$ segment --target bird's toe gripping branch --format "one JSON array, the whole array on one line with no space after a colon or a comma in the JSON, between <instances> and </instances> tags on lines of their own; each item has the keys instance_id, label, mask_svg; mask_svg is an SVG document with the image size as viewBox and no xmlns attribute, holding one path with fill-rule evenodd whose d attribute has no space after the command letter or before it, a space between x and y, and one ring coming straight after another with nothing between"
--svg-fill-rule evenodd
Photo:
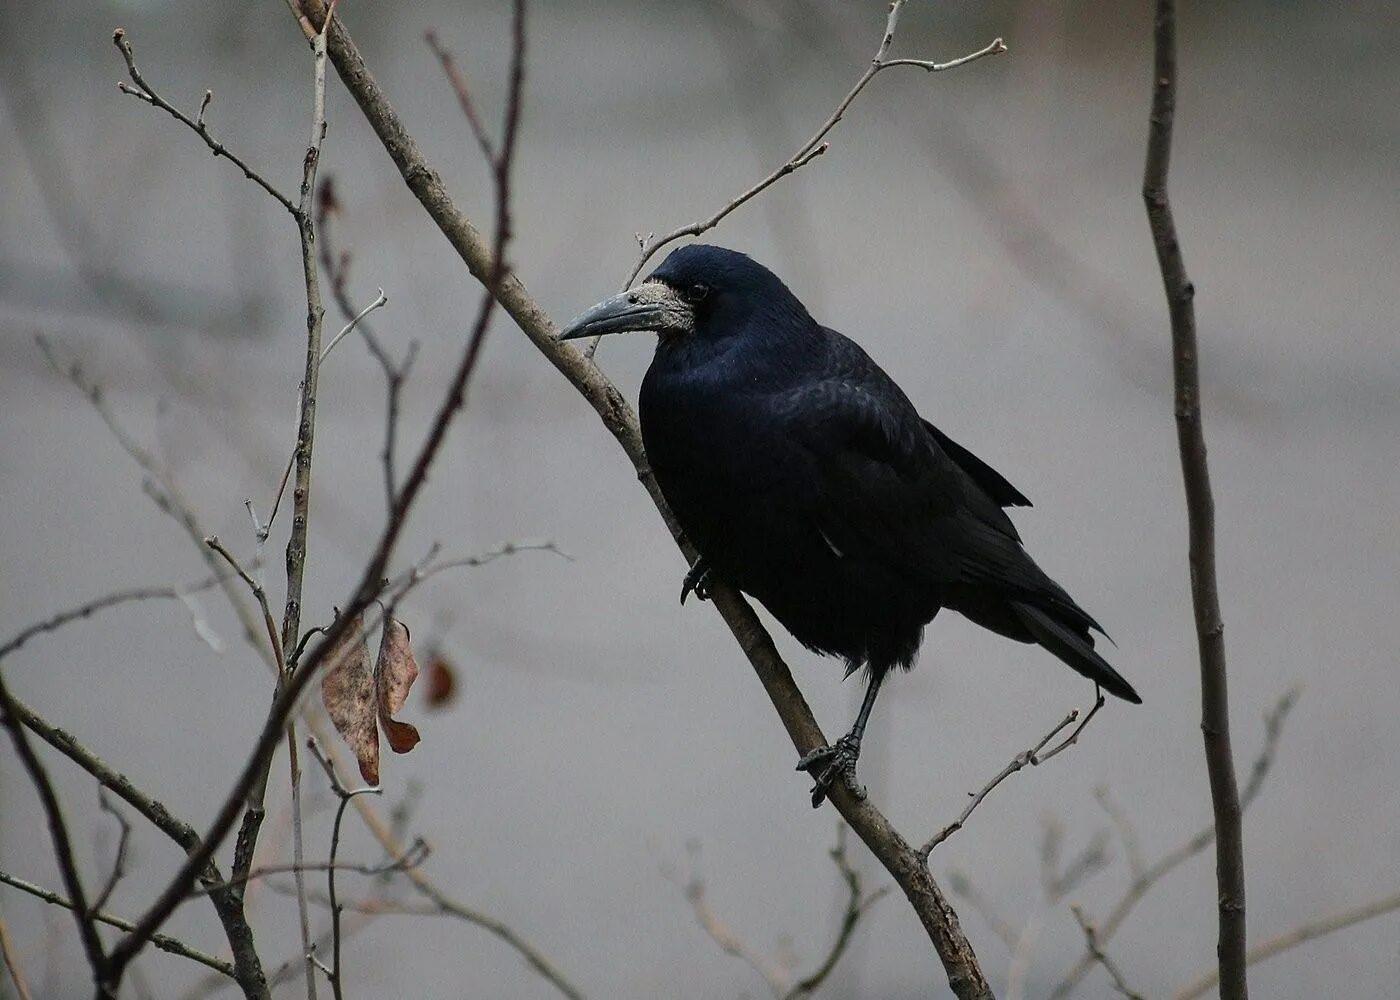
<instances>
[{"instance_id":1,"label":"bird's toe gripping branch","mask_svg":"<svg viewBox=\"0 0 1400 1000\"><path fill-rule=\"evenodd\" d=\"M700 601L708 601L711 595L710 586L712 575L712 568L703 556L698 558L694 564L685 575L679 602L683 605L692 591Z\"/></svg>"},{"instance_id":2,"label":"bird's toe gripping branch","mask_svg":"<svg viewBox=\"0 0 1400 1000\"><path fill-rule=\"evenodd\" d=\"M842 737L833 745L820 747L809 752L799 760L796 770L808 772L815 780L811 795L813 808L819 807L837 780L842 780L856 799L865 799L867 790L856 779L856 764L860 753L861 737L853 732Z\"/></svg>"}]
</instances>

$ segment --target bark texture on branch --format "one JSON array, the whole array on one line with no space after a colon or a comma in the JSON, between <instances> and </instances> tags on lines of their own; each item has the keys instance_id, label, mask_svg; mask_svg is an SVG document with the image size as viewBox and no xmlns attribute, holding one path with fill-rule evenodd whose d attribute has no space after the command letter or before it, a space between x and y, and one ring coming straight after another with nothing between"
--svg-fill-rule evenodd
<instances>
[{"instance_id":1,"label":"bark texture on branch","mask_svg":"<svg viewBox=\"0 0 1400 1000\"><path fill-rule=\"evenodd\" d=\"M369 71L339 17L329 31L329 53L332 64L412 191L476 279L489 288L494 266L489 242L457 207ZM916 851L870 802L856 800L841 788L831 798L847 822L891 874L910 901L944 965L950 987L961 1000L984 1000L993 996L955 912ZM626 453L674 537L690 560L695 556L668 509L646 461L635 413L618 390L584 354L557 340L557 328L514 273L508 270L498 285L497 300L524 334L587 400ZM817 723L765 629L741 594L726 588L716 588L713 601L749 659L800 755L826 742ZM321 24L325 5L313 0L304 4L313 25Z\"/></svg>"},{"instance_id":2,"label":"bark texture on branch","mask_svg":"<svg viewBox=\"0 0 1400 1000\"><path fill-rule=\"evenodd\" d=\"M1175 415L1188 515L1190 576L1200 664L1203 739L1215 821L1219 928L1217 950L1222 1000L1247 999L1245 897L1241 807L1231 749L1224 632L1216 579L1214 510L1200 406L1199 360L1194 307L1194 288L1186 273L1167 188L1175 108L1177 69L1175 0L1157 0L1154 25L1154 85L1142 192L1169 307L1175 392Z\"/></svg>"}]
</instances>

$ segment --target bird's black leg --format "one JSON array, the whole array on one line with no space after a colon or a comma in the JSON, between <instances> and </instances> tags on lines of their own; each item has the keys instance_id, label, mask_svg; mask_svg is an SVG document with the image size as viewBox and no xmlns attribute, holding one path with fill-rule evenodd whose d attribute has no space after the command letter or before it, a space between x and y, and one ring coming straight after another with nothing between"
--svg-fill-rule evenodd
<instances>
[{"instance_id":1,"label":"bird's black leg","mask_svg":"<svg viewBox=\"0 0 1400 1000\"><path fill-rule=\"evenodd\" d=\"M712 567L702 554L696 560L684 577L680 600L683 606L690 593L694 592L698 599L702 601L709 600L710 594L709 585Z\"/></svg>"},{"instance_id":2,"label":"bird's black leg","mask_svg":"<svg viewBox=\"0 0 1400 1000\"><path fill-rule=\"evenodd\" d=\"M810 773L816 782L811 792L813 808L817 808L826 797L831 787L838 778L843 779L857 800L866 798L866 790L856 781L855 768L860 752L863 735L879 689L886 671L873 671L860 709L852 729L832 745L820 747L803 756L795 769Z\"/></svg>"}]
</instances>

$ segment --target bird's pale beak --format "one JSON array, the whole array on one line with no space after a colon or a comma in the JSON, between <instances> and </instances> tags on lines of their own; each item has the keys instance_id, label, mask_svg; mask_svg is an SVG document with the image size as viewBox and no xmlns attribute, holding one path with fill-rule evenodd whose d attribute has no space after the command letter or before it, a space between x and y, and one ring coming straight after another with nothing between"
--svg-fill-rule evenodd
<instances>
[{"instance_id":1,"label":"bird's pale beak","mask_svg":"<svg viewBox=\"0 0 1400 1000\"><path fill-rule=\"evenodd\" d=\"M689 332L694 326L694 312L673 288L658 281L647 281L629 290L604 300L573 319L559 335L559 340L569 340L627 331L651 331L660 334Z\"/></svg>"}]
</instances>

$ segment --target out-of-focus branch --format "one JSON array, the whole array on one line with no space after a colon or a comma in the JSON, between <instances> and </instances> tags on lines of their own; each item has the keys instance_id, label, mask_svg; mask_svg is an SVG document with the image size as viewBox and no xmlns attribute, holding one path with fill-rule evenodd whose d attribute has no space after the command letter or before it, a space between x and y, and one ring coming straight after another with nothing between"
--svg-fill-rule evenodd
<instances>
[{"instance_id":1,"label":"out-of-focus branch","mask_svg":"<svg viewBox=\"0 0 1400 1000\"><path fill-rule=\"evenodd\" d=\"M698 863L699 847L693 842L686 846L691 857L688 875L681 888L701 927L724 953L739 958L757 972L777 1000L796 1000L814 995L825 982L844 955L860 920L875 902L888 893L889 886L865 894L861 875L851 864L846 853L846 826L838 823L835 845L829 853L847 889L847 898L836 937L812 973L798 980L789 960L781 959L767 961L754 954L710 905L705 880L700 876ZM666 868L662 874L673 878Z\"/></svg>"},{"instance_id":2,"label":"out-of-focus branch","mask_svg":"<svg viewBox=\"0 0 1400 1000\"><path fill-rule=\"evenodd\" d=\"M1120 969L1108 954L1104 951L1093 924L1085 915L1078 906L1071 909L1085 936L1087 951L1108 973L1116 990L1129 1000L1145 1000L1142 996L1129 988Z\"/></svg>"},{"instance_id":3,"label":"out-of-focus branch","mask_svg":"<svg viewBox=\"0 0 1400 1000\"><path fill-rule=\"evenodd\" d=\"M1246 1000L1248 994L1246 964L1246 906L1241 804L1231 746L1226 654L1216 575L1214 509L1201 411L1199 361L1194 304L1194 288L1187 275L1167 188L1174 120L1177 78L1175 0L1157 0L1154 21L1154 81L1142 192L1169 308L1172 345L1176 425L1188 514L1190 577L1200 665L1203 740L1216 830L1216 863L1218 928L1217 949L1222 1000Z\"/></svg>"},{"instance_id":4,"label":"out-of-focus branch","mask_svg":"<svg viewBox=\"0 0 1400 1000\"><path fill-rule=\"evenodd\" d=\"M1202 851L1215 839L1215 828L1212 824L1204 827L1191 837L1136 875L1109 915L1096 929L1099 944L1106 945L1138 904L1154 886L1183 863ZM1259 753L1253 763L1241 797L1241 809L1247 809L1259 793L1274 761L1284 722L1301 693L1294 687L1286 692L1265 717L1265 738ZM1086 973L1093 967L1095 959L1086 952L1050 993L1049 1000L1067 1000L1074 992Z\"/></svg>"},{"instance_id":5,"label":"out-of-focus branch","mask_svg":"<svg viewBox=\"0 0 1400 1000\"><path fill-rule=\"evenodd\" d=\"M1304 924L1260 943L1249 949L1245 961L1251 965L1291 949L1301 944L1400 909L1400 892L1341 911L1325 918ZM1175 993L1175 1000L1195 1000L1206 995L1219 981L1219 969L1212 969Z\"/></svg>"},{"instance_id":6,"label":"out-of-focus branch","mask_svg":"<svg viewBox=\"0 0 1400 1000\"><path fill-rule=\"evenodd\" d=\"M838 824L836 844L829 853L847 888L847 898L837 935L826 955L815 971L793 985L782 1000L795 1000L813 995L824 983L845 953L856 927L860 920L873 904L889 892L889 886L883 886L868 894L863 891L861 874L850 864L846 854L846 826Z\"/></svg>"},{"instance_id":7,"label":"out-of-focus branch","mask_svg":"<svg viewBox=\"0 0 1400 1000\"><path fill-rule=\"evenodd\" d=\"M32 1000L32 995L29 990L26 978L20 965L9 934L8 926L2 914L0 914L0 959L9 973L16 992L18 1000Z\"/></svg>"},{"instance_id":8,"label":"out-of-focus branch","mask_svg":"<svg viewBox=\"0 0 1400 1000\"><path fill-rule=\"evenodd\" d=\"M233 964L194 948L177 939L164 934L156 934L150 942L160 950L189 959L216 971L225 977L236 979L237 975ZM0 869L0 882L27 893L48 903L76 911L77 907L72 900ZM130 920L102 911L94 911L91 915L91 920L126 931L132 930L135 926Z\"/></svg>"},{"instance_id":9,"label":"out-of-focus branch","mask_svg":"<svg viewBox=\"0 0 1400 1000\"><path fill-rule=\"evenodd\" d=\"M403 176L405 182L470 270L494 295L534 346L563 374L592 407L626 453L684 554L693 560L695 551L685 542L646 462L636 418L620 391L582 353L557 340L557 328L515 275L498 266L499 254L453 202L437 173L430 167L366 65L339 18L329 30L329 55L341 78ZM991 997L991 991L953 909L916 852L869 800L859 801L840 788L831 796L837 809L900 885L944 964L951 988L961 1000ZM800 755L827 742L768 634L747 602L736 591L718 586L713 601L751 663ZM316 24L323 8L316 0L302 0Z\"/></svg>"}]
</instances>

